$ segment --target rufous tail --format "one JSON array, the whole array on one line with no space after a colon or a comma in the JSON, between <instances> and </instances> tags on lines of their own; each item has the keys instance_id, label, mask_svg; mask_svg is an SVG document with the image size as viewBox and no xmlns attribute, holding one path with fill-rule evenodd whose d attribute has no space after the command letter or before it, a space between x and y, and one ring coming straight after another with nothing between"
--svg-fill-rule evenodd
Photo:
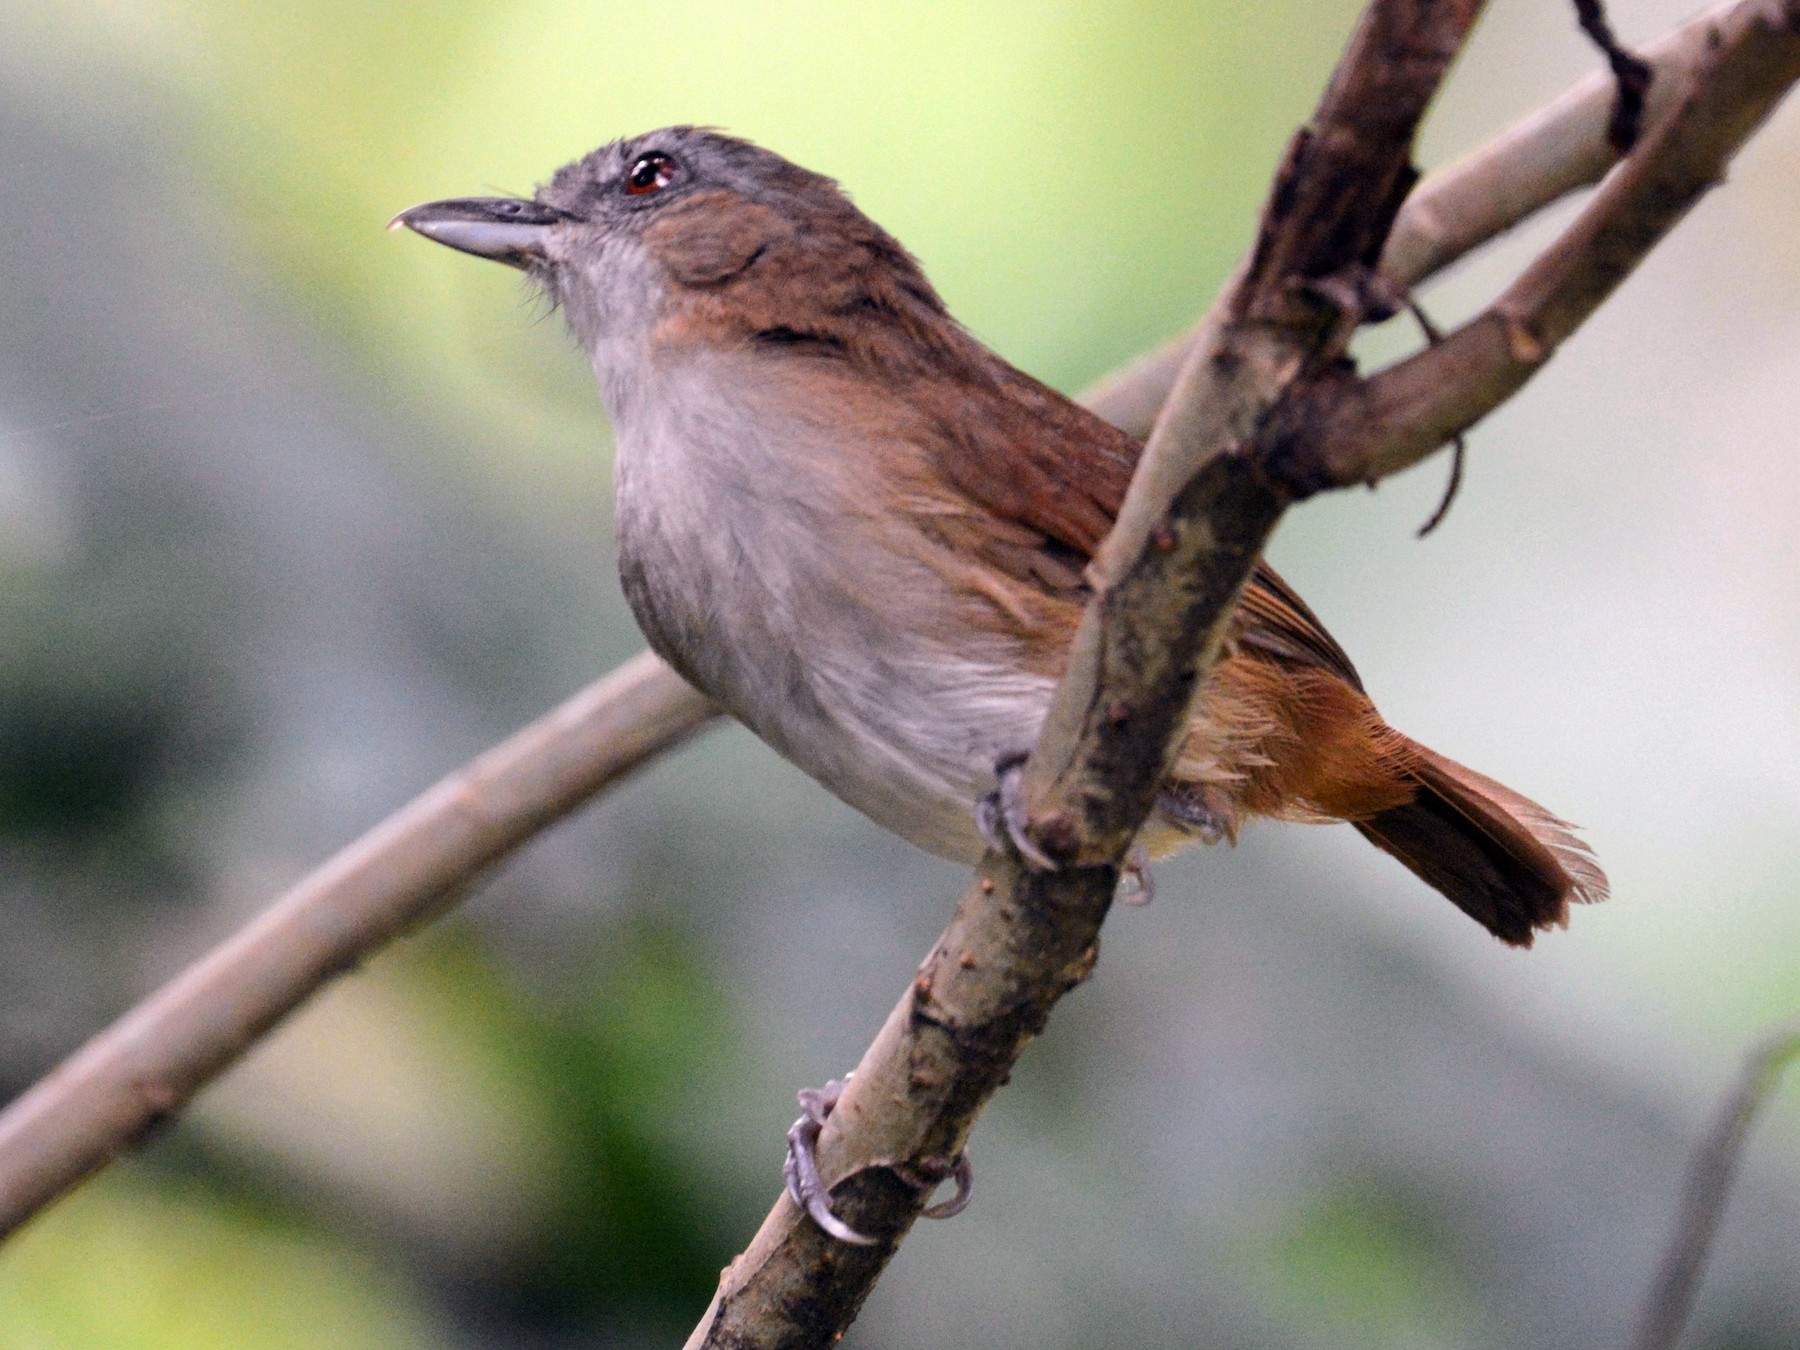
<instances>
[{"instance_id":1,"label":"rufous tail","mask_svg":"<svg viewBox=\"0 0 1800 1350\"><path fill-rule=\"evenodd\" d=\"M1572 827L1534 802L1487 777L1418 746L1412 773L1419 785L1413 800L1354 823L1357 829L1502 940L1521 947L1529 947L1537 930L1567 925L1569 905L1606 899L1609 884L1588 846L1576 836Z\"/></svg>"}]
</instances>

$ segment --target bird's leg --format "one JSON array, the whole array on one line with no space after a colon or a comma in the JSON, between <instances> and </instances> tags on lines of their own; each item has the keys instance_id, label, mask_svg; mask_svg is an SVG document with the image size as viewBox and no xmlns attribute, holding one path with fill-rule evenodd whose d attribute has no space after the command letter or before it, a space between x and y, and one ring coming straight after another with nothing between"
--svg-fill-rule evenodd
<instances>
[{"instance_id":1,"label":"bird's leg","mask_svg":"<svg viewBox=\"0 0 1800 1350\"><path fill-rule=\"evenodd\" d=\"M1027 829L1027 815L1023 798L1023 770L1027 755L1020 753L1002 756L996 765L997 787L976 801L976 822L981 835L992 848L1001 849L1008 840L1027 864L1038 871L1056 871L1059 864L1032 839ZM1117 898L1123 903L1142 906L1151 902L1156 892L1148 852L1142 845L1133 846L1123 865Z\"/></svg>"},{"instance_id":2,"label":"bird's leg","mask_svg":"<svg viewBox=\"0 0 1800 1350\"><path fill-rule=\"evenodd\" d=\"M841 1241L857 1245L872 1245L875 1240L853 1229L834 1212L829 1193L817 1166L816 1146L824 1124L839 1101L850 1074L843 1080L831 1080L821 1088L802 1088L797 1095L803 1113L787 1133L787 1154L782 1173L788 1193L824 1232ZM973 1195L972 1170L965 1153L954 1159L930 1158L895 1172L921 1192L933 1189L946 1178L954 1179L957 1189L950 1199L923 1211L925 1217L936 1219L951 1218L966 1208Z\"/></svg>"},{"instance_id":3,"label":"bird's leg","mask_svg":"<svg viewBox=\"0 0 1800 1350\"><path fill-rule=\"evenodd\" d=\"M975 811L977 827L985 841L994 849L1004 848L1007 839L1027 865L1038 871L1058 871L1058 863L1032 839L1026 827L1029 822L1023 796L1024 767L1029 752L1015 752L1000 756L995 767L997 787L977 800Z\"/></svg>"}]
</instances>

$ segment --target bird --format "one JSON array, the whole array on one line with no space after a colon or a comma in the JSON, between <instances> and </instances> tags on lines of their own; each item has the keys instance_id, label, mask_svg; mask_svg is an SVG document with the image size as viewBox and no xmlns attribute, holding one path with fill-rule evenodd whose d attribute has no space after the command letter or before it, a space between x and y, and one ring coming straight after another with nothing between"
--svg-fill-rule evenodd
<instances>
[{"instance_id":1,"label":"bird","mask_svg":"<svg viewBox=\"0 0 1800 1350\"><path fill-rule=\"evenodd\" d=\"M712 127L674 126L611 142L560 169L531 197L453 198L410 208L392 222L454 249L521 268L561 312L589 358L615 437L616 540L623 592L650 646L680 674L836 796L931 854L974 864L994 837L996 786L1034 745L1091 590L1084 569L1115 518L1143 446L1136 439L1000 358L952 317L915 258L829 178ZM1233 616L1222 656L1197 691L1178 751L1136 845L1155 858L1193 842L1233 840L1248 820L1345 821L1505 943L1519 947L1609 891L1604 871L1570 825L1530 799L1410 739L1384 722L1350 659L1294 589L1259 562Z\"/></svg>"}]
</instances>

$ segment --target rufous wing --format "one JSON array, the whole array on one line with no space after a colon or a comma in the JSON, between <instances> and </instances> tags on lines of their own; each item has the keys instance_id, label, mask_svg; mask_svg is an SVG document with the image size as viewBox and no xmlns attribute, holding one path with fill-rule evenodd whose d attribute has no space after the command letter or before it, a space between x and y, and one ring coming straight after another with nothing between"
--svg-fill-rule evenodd
<instances>
[{"instance_id":1,"label":"rufous wing","mask_svg":"<svg viewBox=\"0 0 1800 1350\"><path fill-rule=\"evenodd\" d=\"M1305 815L1307 803L1339 798L1339 809L1362 833L1504 941L1526 947L1539 929L1566 923L1569 903L1598 901L1607 895L1607 881L1591 852L1566 823L1527 798L1386 728L1367 701L1355 665L1311 610L1275 571L1260 561L1241 600L1228 667L1247 662L1235 681L1222 666L1222 685L1298 691L1290 708L1276 692L1265 699L1266 720L1277 730L1260 748L1272 752L1284 739L1294 747L1281 763L1259 753L1237 789L1249 809ZM982 351L991 377L965 390L957 427L940 470L955 488L1010 525L1015 570L1018 528L1041 536L1044 549L1088 560L1115 518L1141 449L1136 440ZM1323 703L1340 701L1363 711L1359 728L1337 727L1358 753L1322 760L1316 733L1305 730ZM1313 783L1321 763L1355 764L1369 783ZM1378 799L1400 804L1358 809L1347 803L1358 797ZM1252 803L1260 788L1268 800Z\"/></svg>"}]
</instances>

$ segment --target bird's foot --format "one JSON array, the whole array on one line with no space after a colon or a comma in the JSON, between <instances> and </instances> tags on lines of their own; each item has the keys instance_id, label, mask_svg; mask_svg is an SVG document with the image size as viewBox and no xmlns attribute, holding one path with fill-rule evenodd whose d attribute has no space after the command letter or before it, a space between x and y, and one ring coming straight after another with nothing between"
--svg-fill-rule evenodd
<instances>
[{"instance_id":1,"label":"bird's foot","mask_svg":"<svg viewBox=\"0 0 1800 1350\"><path fill-rule=\"evenodd\" d=\"M831 1197L817 1166L816 1147L823 1125L841 1097L845 1084L844 1080L832 1079L821 1088L803 1088L796 1094L803 1113L787 1131L787 1154L783 1167L783 1177L788 1193L821 1230L843 1242L856 1245L870 1245L875 1240L857 1232L837 1216L831 1205Z\"/></svg>"},{"instance_id":2,"label":"bird's foot","mask_svg":"<svg viewBox=\"0 0 1800 1350\"><path fill-rule=\"evenodd\" d=\"M975 810L977 828L985 841L994 849L1003 849L1008 841L1026 864L1037 871L1056 871L1058 863L1032 839L1027 829L1028 818L1023 795L1024 766L1029 754L1021 752L1004 755L996 763L997 788L978 799Z\"/></svg>"},{"instance_id":3,"label":"bird's foot","mask_svg":"<svg viewBox=\"0 0 1800 1350\"><path fill-rule=\"evenodd\" d=\"M1239 821L1236 809L1225 794L1215 787L1184 786L1164 790L1158 797L1157 807L1167 817L1195 833L1208 845L1235 838Z\"/></svg>"},{"instance_id":4,"label":"bird's foot","mask_svg":"<svg viewBox=\"0 0 1800 1350\"><path fill-rule=\"evenodd\" d=\"M957 1189L949 1199L922 1210L923 1217L938 1220L954 1217L965 1210L973 1197L973 1178L972 1169L965 1151L952 1160L939 1157L929 1158L906 1169L903 1175L908 1182L921 1191L933 1190L946 1178L954 1180Z\"/></svg>"},{"instance_id":5,"label":"bird's foot","mask_svg":"<svg viewBox=\"0 0 1800 1350\"><path fill-rule=\"evenodd\" d=\"M1149 854L1142 844L1133 846L1123 864L1118 888L1115 894L1116 902L1136 907L1148 905L1154 900L1156 892L1154 878L1151 872Z\"/></svg>"},{"instance_id":6,"label":"bird's foot","mask_svg":"<svg viewBox=\"0 0 1800 1350\"><path fill-rule=\"evenodd\" d=\"M841 1219L832 1208L831 1197L817 1166L816 1149L823 1126L840 1099L850 1074L843 1080L831 1080L821 1088L802 1088L797 1095L803 1113L787 1133L787 1154L782 1173L789 1194L823 1231L841 1241L856 1245L872 1245L876 1240L858 1232ZM925 1217L944 1220L964 1211L973 1195L972 1170L965 1154L953 1159L932 1158L896 1172L921 1192L933 1189L946 1178L954 1179L957 1189L950 1199L922 1211Z\"/></svg>"}]
</instances>

